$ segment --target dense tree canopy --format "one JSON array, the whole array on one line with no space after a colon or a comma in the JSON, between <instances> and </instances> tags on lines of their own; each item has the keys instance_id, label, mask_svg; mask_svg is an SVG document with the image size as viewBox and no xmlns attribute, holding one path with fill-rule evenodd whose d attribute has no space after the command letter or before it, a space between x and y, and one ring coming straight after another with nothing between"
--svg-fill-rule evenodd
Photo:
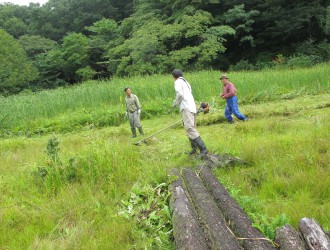
<instances>
[{"instance_id":1,"label":"dense tree canopy","mask_svg":"<svg viewBox=\"0 0 330 250\"><path fill-rule=\"evenodd\" d=\"M5 51L13 50L14 46L19 47L19 51L25 51L24 62L28 62L26 55L34 62L28 67L37 69L40 75L36 80L34 72L24 86L34 85L40 88L53 87L99 77L110 77L114 75L150 74L168 72L176 66L186 70L196 70L213 68L226 70L230 67L237 69L247 69L273 66L273 62L307 62L311 64L329 60L330 8L326 0L271 0L267 1L253 0L156 0L50 0L42 6L32 3L28 6L20 6L8 3L0 5L0 27L20 43L2 45Z\"/></svg>"},{"instance_id":2,"label":"dense tree canopy","mask_svg":"<svg viewBox=\"0 0 330 250\"><path fill-rule=\"evenodd\" d=\"M0 92L5 93L12 92L10 93L15 93L25 88L29 88L29 83L37 79L38 75L37 71L33 64L29 61L25 51L15 39L4 30L0 29L0 88Z\"/></svg>"}]
</instances>

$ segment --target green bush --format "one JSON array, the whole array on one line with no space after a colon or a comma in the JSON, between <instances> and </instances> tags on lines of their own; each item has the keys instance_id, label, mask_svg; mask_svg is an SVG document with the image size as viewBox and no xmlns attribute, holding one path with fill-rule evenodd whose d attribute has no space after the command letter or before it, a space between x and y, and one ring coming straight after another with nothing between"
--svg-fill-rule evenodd
<instances>
[{"instance_id":1,"label":"green bush","mask_svg":"<svg viewBox=\"0 0 330 250\"><path fill-rule=\"evenodd\" d=\"M32 173L36 184L40 189L42 191L51 196L56 195L61 188L66 184L75 182L79 180L78 170L75 163L75 159L73 158L70 159L68 164L63 164L59 157L59 140L55 137L50 139L49 139L45 151L49 158L45 167L39 167L34 171Z\"/></svg>"},{"instance_id":2,"label":"green bush","mask_svg":"<svg viewBox=\"0 0 330 250\"><path fill-rule=\"evenodd\" d=\"M300 54L299 55L291 57L289 59L287 62L287 66L291 68L308 67L310 67L322 61L322 58L318 56L314 55L309 55L311 56Z\"/></svg>"},{"instance_id":3,"label":"green bush","mask_svg":"<svg viewBox=\"0 0 330 250\"><path fill-rule=\"evenodd\" d=\"M248 71L253 70L256 68L246 60L242 60L240 61L235 65L231 67L231 70L236 71Z\"/></svg>"}]
</instances>

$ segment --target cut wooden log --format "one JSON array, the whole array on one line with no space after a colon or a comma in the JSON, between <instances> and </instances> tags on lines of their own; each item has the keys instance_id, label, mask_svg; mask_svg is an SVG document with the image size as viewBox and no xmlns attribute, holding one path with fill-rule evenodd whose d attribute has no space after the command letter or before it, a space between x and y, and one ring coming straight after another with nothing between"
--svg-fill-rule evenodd
<instances>
[{"instance_id":1,"label":"cut wooden log","mask_svg":"<svg viewBox=\"0 0 330 250\"><path fill-rule=\"evenodd\" d=\"M224 216L230 227L234 232L238 238L242 238L243 244L244 249L253 250L275 249L275 247L264 237L260 231L252 226L252 222L236 201L232 198L223 185L221 185L217 178L213 174L211 170L207 167L198 167L197 170L207 189L212 195L217 205L221 211Z\"/></svg>"},{"instance_id":2,"label":"cut wooden log","mask_svg":"<svg viewBox=\"0 0 330 250\"><path fill-rule=\"evenodd\" d=\"M299 222L299 229L309 249L314 250L330 250L330 242L329 238L325 233L321 227L314 219L304 218Z\"/></svg>"},{"instance_id":3,"label":"cut wooden log","mask_svg":"<svg viewBox=\"0 0 330 250\"><path fill-rule=\"evenodd\" d=\"M281 227L276 230L276 238L275 242L278 244L280 249L283 250L308 250L308 249L303 239L301 239L299 233L290 225L286 225Z\"/></svg>"},{"instance_id":4,"label":"cut wooden log","mask_svg":"<svg viewBox=\"0 0 330 250\"><path fill-rule=\"evenodd\" d=\"M173 233L175 241L175 245L176 249L181 250L202 250L209 249L205 239L204 232L192 207L187 197L186 192L183 187L181 177L179 179L171 183L169 189L172 195L171 197L170 204L172 215Z\"/></svg>"},{"instance_id":5,"label":"cut wooden log","mask_svg":"<svg viewBox=\"0 0 330 250\"><path fill-rule=\"evenodd\" d=\"M221 212L218 208L213 198L207 191L204 185L195 172L189 169L183 169L182 173L184 181L190 196L198 214L201 222L205 229L205 234L209 240L209 245L211 249L217 249L234 250L243 249L239 243L236 239L234 235L230 232L226 225L225 220Z\"/></svg>"}]
</instances>

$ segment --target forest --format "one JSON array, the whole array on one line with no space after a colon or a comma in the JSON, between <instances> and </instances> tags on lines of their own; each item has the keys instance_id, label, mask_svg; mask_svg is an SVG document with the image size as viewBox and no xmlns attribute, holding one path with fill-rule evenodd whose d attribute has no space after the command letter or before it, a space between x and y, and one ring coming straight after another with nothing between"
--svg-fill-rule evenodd
<instances>
[{"instance_id":1,"label":"forest","mask_svg":"<svg viewBox=\"0 0 330 250\"><path fill-rule=\"evenodd\" d=\"M25 91L35 91L77 84L87 80L108 79L114 77L127 77L139 75L168 74L175 68L180 68L187 72L193 72L201 70L219 70L223 71L258 70L266 68L281 67L289 68L307 67L330 60L330 47L328 39L330 32L330 7L327 0L269 0L265 1L255 0L161 0L157 1L151 0L50 0L44 5L31 3L27 6L21 6L8 3L0 4L0 94L5 96Z\"/></svg>"}]
</instances>

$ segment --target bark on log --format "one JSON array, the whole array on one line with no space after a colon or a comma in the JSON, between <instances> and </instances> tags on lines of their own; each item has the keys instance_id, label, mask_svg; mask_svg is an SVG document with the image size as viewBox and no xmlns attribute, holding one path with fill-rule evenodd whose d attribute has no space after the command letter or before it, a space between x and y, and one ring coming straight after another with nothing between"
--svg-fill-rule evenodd
<instances>
[{"instance_id":1,"label":"bark on log","mask_svg":"<svg viewBox=\"0 0 330 250\"><path fill-rule=\"evenodd\" d=\"M299 225L299 229L309 249L314 250L330 250L330 242L329 238L325 233L318 223L313 219L305 218L304 218L300 221Z\"/></svg>"},{"instance_id":2,"label":"bark on log","mask_svg":"<svg viewBox=\"0 0 330 250\"><path fill-rule=\"evenodd\" d=\"M205 229L206 235L209 239L209 245L211 249L216 249L235 250L242 249L239 243L234 236L228 229L224 218L220 211L217 207L214 200L208 192L202 182L198 177L195 172L189 169L183 169L183 177L193 203L196 208L198 214L200 218L201 222Z\"/></svg>"},{"instance_id":3,"label":"bark on log","mask_svg":"<svg viewBox=\"0 0 330 250\"><path fill-rule=\"evenodd\" d=\"M186 195L186 192L183 187L181 177L170 185L169 189L172 194L170 202L170 206L172 214L173 232L175 243L176 249L181 250L203 250L208 249L203 230L201 227L197 217Z\"/></svg>"},{"instance_id":4,"label":"bark on log","mask_svg":"<svg viewBox=\"0 0 330 250\"><path fill-rule=\"evenodd\" d=\"M299 234L293 227L289 225L284 225L286 226L281 227L276 230L276 238L275 242L278 244L281 250L308 250L307 246L306 246L304 241L300 238Z\"/></svg>"},{"instance_id":5,"label":"bark on log","mask_svg":"<svg viewBox=\"0 0 330 250\"><path fill-rule=\"evenodd\" d=\"M236 235L240 238L249 238L243 240L243 245L244 249L253 250L275 249L275 247L263 236L261 232L252 226L252 222L246 214L234 199L230 195L225 188L217 179L213 174L211 170L207 167L197 168L200 177L203 181L208 190L213 196L216 203L230 226Z\"/></svg>"}]
</instances>

